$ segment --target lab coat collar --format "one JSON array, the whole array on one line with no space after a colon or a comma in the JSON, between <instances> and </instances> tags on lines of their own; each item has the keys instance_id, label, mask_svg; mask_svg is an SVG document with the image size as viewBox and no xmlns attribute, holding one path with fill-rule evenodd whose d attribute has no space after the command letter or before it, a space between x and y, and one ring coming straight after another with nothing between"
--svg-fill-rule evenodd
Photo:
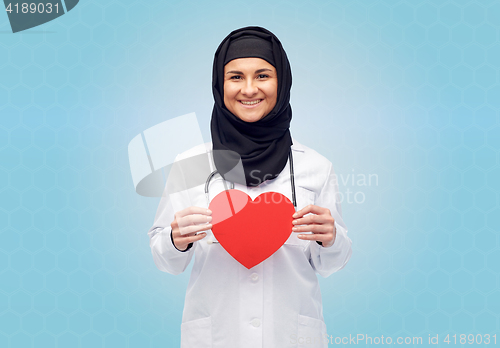
<instances>
[{"instance_id":1,"label":"lab coat collar","mask_svg":"<svg viewBox=\"0 0 500 348\"><path fill-rule=\"evenodd\" d=\"M296 140L292 138L293 145L292 143L291 149L294 151L304 152L305 150L304 146L296 141Z\"/></svg>"}]
</instances>

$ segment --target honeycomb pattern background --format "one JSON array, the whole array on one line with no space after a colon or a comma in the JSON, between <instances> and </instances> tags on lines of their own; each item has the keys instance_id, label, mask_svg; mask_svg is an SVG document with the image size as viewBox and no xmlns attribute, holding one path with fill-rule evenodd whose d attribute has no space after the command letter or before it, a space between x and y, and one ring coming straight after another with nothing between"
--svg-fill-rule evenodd
<instances>
[{"instance_id":1,"label":"honeycomb pattern background","mask_svg":"<svg viewBox=\"0 0 500 348\"><path fill-rule=\"evenodd\" d=\"M6 13L0 14L0 347L179 347L182 308L189 272L175 277L158 271L153 263L146 233L152 223L159 199L143 198L134 193L127 156L127 143L143 130L172 117L196 111L206 141L210 140L209 125L211 110L211 65L216 46L231 30L248 25L261 25L276 33L288 53L294 75L292 135L330 159L340 177L343 194L362 192L365 198L362 204L344 201L343 210L353 244L353 256L345 270L321 280L325 317L329 334L340 337L361 333L372 336L419 336L455 334L496 334L500 340L500 165L500 80L500 4L499 0L262 1L100 1L81 1L71 12L49 23L12 35ZM359 175L376 174L378 181L366 186L358 184Z\"/></svg>"}]
</instances>

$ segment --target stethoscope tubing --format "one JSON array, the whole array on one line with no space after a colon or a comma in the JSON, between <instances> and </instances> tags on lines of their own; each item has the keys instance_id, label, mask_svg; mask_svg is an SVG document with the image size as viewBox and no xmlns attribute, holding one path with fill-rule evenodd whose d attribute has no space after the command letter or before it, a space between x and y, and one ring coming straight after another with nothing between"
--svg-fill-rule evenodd
<instances>
[{"instance_id":1,"label":"stethoscope tubing","mask_svg":"<svg viewBox=\"0 0 500 348\"><path fill-rule=\"evenodd\" d=\"M290 148L289 157L290 177L292 196L292 202L295 209L297 211L296 194L295 190L294 169L292 151ZM210 182L215 175L219 174L221 177L223 182L224 188L226 191L228 190L227 185L225 180L220 173L216 170L215 169L208 177L205 184L205 194L207 202L207 207L209 204L209 188ZM231 183L231 189L234 189L234 183Z\"/></svg>"}]
</instances>

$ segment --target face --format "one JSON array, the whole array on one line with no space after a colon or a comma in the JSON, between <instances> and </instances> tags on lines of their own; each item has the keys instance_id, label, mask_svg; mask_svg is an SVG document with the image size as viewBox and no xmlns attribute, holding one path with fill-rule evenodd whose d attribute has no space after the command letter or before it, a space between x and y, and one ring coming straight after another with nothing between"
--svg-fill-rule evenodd
<instances>
[{"instance_id":1,"label":"face","mask_svg":"<svg viewBox=\"0 0 500 348\"><path fill-rule=\"evenodd\" d=\"M245 122L255 122L261 119L265 116L276 106L278 81L276 70L271 64L264 60L259 58L239 58L231 61L226 64L224 68L224 104L229 111Z\"/></svg>"}]
</instances>

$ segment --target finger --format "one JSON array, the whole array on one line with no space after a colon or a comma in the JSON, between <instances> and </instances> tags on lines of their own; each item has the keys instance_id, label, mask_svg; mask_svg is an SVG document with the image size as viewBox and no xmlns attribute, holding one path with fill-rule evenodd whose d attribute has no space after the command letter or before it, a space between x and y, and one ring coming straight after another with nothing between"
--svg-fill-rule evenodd
<instances>
[{"instance_id":1,"label":"finger","mask_svg":"<svg viewBox=\"0 0 500 348\"><path fill-rule=\"evenodd\" d=\"M292 232L309 232L321 234L327 233L331 233L332 232L332 228L330 226L326 225L321 225L309 224L311 225L295 226L292 228Z\"/></svg>"},{"instance_id":2,"label":"finger","mask_svg":"<svg viewBox=\"0 0 500 348\"><path fill-rule=\"evenodd\" d=\"M321 242L329 242L332 238L332 236L328 234L301 234L297 235L298 238L304 240L318 241Z\"/></svg>"},{"instance_id":3,"label":"finger","mask_svg":"<svg viewBox=\"0 0 500 348\"><path fill-rule=\"evenodd\" d=\"M325 208L324 208L314 205L311 204L298 211L294 214L291 216L294 218L299 218L309 213L319 214L323 214L329 212L329 210Z\"/></svg>"},{"instance_id":4,"label":"finger","mask_svg":"<svg viewBox=\"0 0 500 348\"><path fill-rule=\"evenodd\" d=\"M211 216L196 214L195 215L191 214L183 217L179 219L178 223L179 227L187 227L185 226L204 224L213 220Z\"/></svg>"},{"instance_id":5,"label":"finger","mask_svg":"<svg viewBox=\"0 0 500 348\"><path fill-rule=\"evenodd\" d=\"M212 214L211 210L205 208L193 206L188 207L176 213L177 217L177 218L181 218L187 215L197 214L206 215L210 215Z\"/></svg>"},{"instance_id":6,"label":"finger","mask_svg":"<svg viewBox=\"0 0 500 348\"><path fill-rule=\"evenodd\" d=\"M334 219L329 215L323 214L324 215L309 214L304 217L291 221L294 225L313 224L313 223L320 224L332 224L334 223Z\"/></svg>"},{"instance_id":7,"label":"finger","mask_svg":"<svg viewBox=\"0 0 500 348\"><path fill-rule=\"evenodd\" d=\"M186 237L179 238L179 243L186 244L192 243L202 239L205 237L206 237L207 233L203 232L194 235Z\"/></svg>"},{"instance_id":8,"label":"finger","mask_svg":"<svg viewBox=\"0 0 500 348\"><path fill-rule=\"evenodd\" d=\"M180 228L180 233L181 235L185 235L203 231L209 230L212 228L212 224L205 224L201 225L192 225Z\"/></svg>"}]
</instances>

